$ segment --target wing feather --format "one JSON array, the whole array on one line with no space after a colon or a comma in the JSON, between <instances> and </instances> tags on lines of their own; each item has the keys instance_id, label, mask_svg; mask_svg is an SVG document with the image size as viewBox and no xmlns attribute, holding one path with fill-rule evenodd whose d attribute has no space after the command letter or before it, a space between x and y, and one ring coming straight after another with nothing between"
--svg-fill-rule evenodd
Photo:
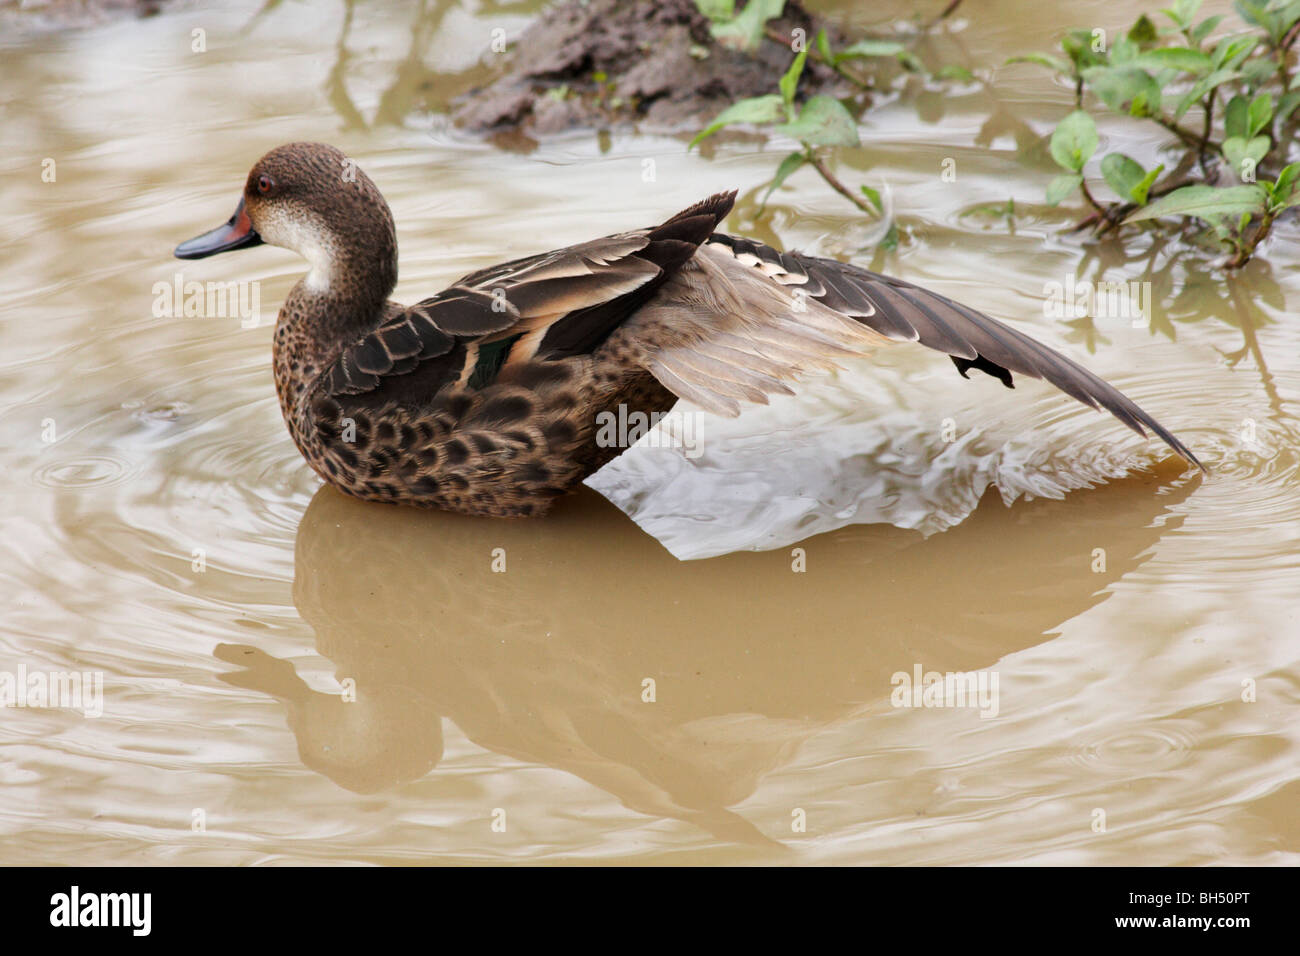
<instances>
[{"instance_id":1,"label":"wing feather","mask_svg":"<svg viewBox=\"0 0 1300 956\"><path fill-rule=\"evenodd\" d=\"M1113 386L1079 364L1012 327L939 294L853 265L796 253L782 253L754 241L714 233L689 264L672 278L630 324L629 332L639 332L645 355L642 363L674 393L721 414L738 414L738 400L763 401L810 368L834 367L836 358L888 341L911 341L948 354L964 378L972 367L995 376L1011 387L1013 372L1045 380L1087 406L1105 410L1139 434L1153 433L1189 462L1204 469L1193 453L1169 431ZM845 326L872 333L869 337L853 336ZM747 397L756 389L762 398Z\"/></svg>"}]
</instances>

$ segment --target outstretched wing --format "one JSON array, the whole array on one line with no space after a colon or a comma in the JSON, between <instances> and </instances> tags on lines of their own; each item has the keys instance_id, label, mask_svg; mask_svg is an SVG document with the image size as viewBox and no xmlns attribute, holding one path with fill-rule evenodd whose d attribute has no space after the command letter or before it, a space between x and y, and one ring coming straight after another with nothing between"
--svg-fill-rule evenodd
<instances>
[{"instance_id":1,"label":"outstretched wing","mask_svg":"<svg viewBox=\"0 0 1300 956\"><path fill-rule=\"evenodd\" d=\"M913 341L949 355L964 378L973 367L1013 387L1012 372L1046 380L1084 404L1106 410L1143 437L1149 429L1186 460L1205 470L1186 445L1118 390L1077 363L1019 331L937 293L845 263L778 250L750 240L715 233L692 261L635 317L658 347L644 351L641 361L666 386L681 396L723 414L737 414L738 400L765 401L768 394L789 391L784 383L810 367L882 340Z\"/></svg>"},{"instance_id":2,"label":"outstretched wing","mask_svg":"<svg viewBox=\"0 0 1300 956\"><path fill-rule=\"evenodd\" d=\"M467 275L437 295L392 314L375 329L344 350L322 378L327 395L379 395L406 400L431 395L452 382L474 388L494 381L502 369L538 358L560 358L592 351L690 258L730 210L735 192L710 197L655 227L618 234L499 265Z\"/></svg>"}]
</instances>

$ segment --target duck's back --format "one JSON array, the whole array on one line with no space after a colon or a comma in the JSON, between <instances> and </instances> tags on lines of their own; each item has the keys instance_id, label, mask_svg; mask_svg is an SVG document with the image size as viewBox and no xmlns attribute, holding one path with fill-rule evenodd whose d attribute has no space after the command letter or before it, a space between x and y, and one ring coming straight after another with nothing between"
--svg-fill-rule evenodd
<instances>
[{"instance_id":1,"label":"duck's back","mask_svg":"<svg viewBox=\"0 0 1300 956\"><path fill-rule=\"evenodd\" d=\"M296 412L297 426L290 426L305 456L323 478L355 496L488 515L535 515L624 448L621 443L597 440L603 412L626 417L667 411L677 398L639 362L643 350L638 342L614 337L689 262L731 208L735 193L713 195L661 224L490 267L463 277L443 292L408 307L393 306L375 329L345 348L323 369Z\"/></svg>"}]
</instances>

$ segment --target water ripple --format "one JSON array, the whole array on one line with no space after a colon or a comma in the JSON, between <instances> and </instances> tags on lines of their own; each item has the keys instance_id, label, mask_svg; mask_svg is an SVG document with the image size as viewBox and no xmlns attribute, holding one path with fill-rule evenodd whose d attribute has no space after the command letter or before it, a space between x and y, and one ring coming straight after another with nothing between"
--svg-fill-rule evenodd
<instances>
[{"instance_id":1,"label":"water ripple","mask_svg":"<svg viewBox=\"0 0 1300 956\"><path fill-rule=\"evenodd\" d=\"M33 473L32 479L35 484L48 488L85 488L118 484L128 480L136 471L136 467L123 458L105 455L88 455L65 458L42 466Z\"/></svg>"}]
</instances>

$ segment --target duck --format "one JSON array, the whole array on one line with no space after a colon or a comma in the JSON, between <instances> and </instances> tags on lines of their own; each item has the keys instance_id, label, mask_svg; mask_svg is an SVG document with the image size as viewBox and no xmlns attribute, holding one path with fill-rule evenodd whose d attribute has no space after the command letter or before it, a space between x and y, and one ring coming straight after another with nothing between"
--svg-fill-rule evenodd
<instances>
[{"instance_id":1,"label":"duck","mask_svg":"<svg viewBox=\"0 0 1300 956\"><path fill-rule=\"evenodd\" d=\"M1139 435L1155 434L1190 466L1205 468L1186 446L1129 398L1078 363L1013 327L936 292L844 262L791 251L720 231L738 193L713 194L661 222L480 269L410 306L389 300L399 276L394 216L376 184L342 151L326 143L295 142L273 148L253 165L234 213L225 224L176 246L174 256L188 261L266 243L293 250L310 266L286 297L273 330L272 367L280 408L295 446L323 481L358 499L496 517L540 516L625 447L601 425L620 413L623 421L656 419L684 399L704 411L730 417L793 389L810 374L832 370L844 360L892 343L913 343L947 354L963 378L978 370L1014 388L1013 374L1045 380L1083 404L1107 411Z\"/></svg>"}]
</instances>

